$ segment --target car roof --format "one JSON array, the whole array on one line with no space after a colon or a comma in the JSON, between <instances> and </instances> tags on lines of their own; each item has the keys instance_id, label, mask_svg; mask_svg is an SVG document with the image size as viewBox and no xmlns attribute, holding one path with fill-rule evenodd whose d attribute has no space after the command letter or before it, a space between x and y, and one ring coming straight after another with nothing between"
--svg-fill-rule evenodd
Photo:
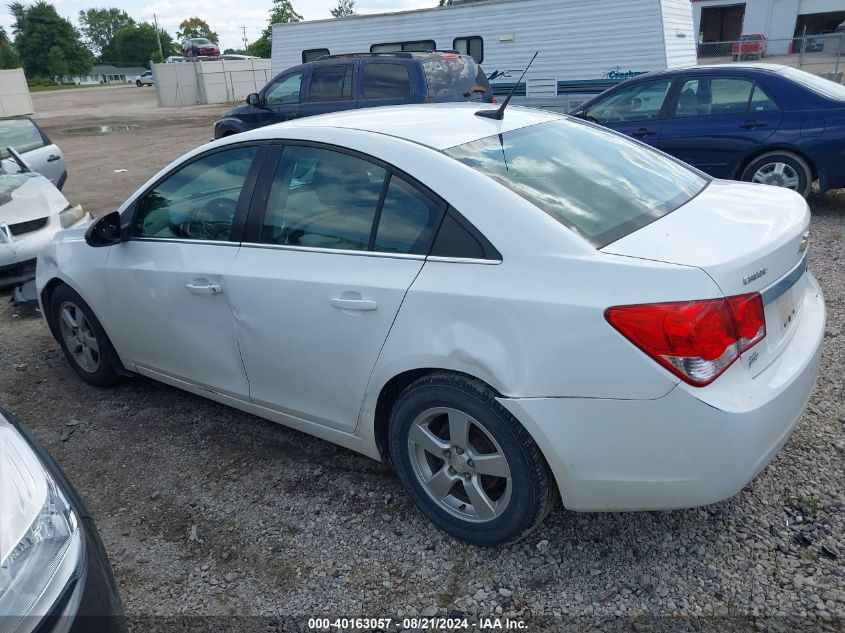
<instances>
[{"instance_id":1,"label":"car roof","mask_svg":"<svg viewBox=\"0 0 845 633\"><path fill-rule=\"evenodd\" d=\"M258 139L275 138L284 138L284 131L321 128L349 129L381 134L406 140L438 150L444 149L501 133L561 118L563 115L549 111L513 106L508 107L502 121L475 116L476 111L500 107L492 104L466 103L443 103L390 106L344 111L294 120L269 126L231 136L233 140L243 141L250 137Z\"/></svg>"},{"instance_id":2,"label":"car roof","mask_svg":"<svg viewBox=\"0 0 845 633\"><path fill-rule=\"evenodd\" d=\"M758 72L777 73L788 67L780 64L762 63L727 63L725 64L715 64L693 65L671 69L655 71L636 76L630 79L620 83L634 83L641 80L663 77L671 77L686 74L692 72L704 71L708 73L729 72Z\"/></svg>"}]
</instances>

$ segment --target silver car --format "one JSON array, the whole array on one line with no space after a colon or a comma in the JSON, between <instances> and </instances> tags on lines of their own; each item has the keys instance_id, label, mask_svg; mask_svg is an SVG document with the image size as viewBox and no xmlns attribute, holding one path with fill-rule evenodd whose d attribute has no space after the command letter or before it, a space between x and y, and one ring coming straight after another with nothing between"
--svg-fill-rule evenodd
<instances>
[{"instance_id":1,"label":"silver car","mask_svg":"<svg viewBox=\"0 0 845 633\"><path fill-rule=\"evenodd\" d=\"M13 147L32 169L51 181L55 187L61 190L67 178L67 174L65 162L62 152L49 138L45 132L31 119L24 117L0 119L0 167L7 173L17 173L20 169L19 165L10 155L8 148Z\"/></svg>"},{"instance_id":2,"label":"silver car","mask_svg":"<svg viewBox=\"0 0 845 633\"><path fill-rule=\"evenodd\" d=\"M136 86L140 87L145 86L149 86L154 84L154 80L153 75L151 70L147 70L136 77L135 82Z\"/></svg>"}]
</instances>

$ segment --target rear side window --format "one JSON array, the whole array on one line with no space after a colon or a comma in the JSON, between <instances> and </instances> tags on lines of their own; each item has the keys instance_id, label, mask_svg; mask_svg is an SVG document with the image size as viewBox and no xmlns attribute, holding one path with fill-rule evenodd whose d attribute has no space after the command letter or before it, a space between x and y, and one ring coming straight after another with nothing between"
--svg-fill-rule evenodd
<instances>
[{"instance_id":1,"label":"rear side window","mask_svg":"<svg viewBox=\"0 0 845 633\"><path fill-rule=\"evenodd\" d=\"M460 54L470 56L479 64L483 62L484 52L482 36L471 36L469 37L458 37L453 40L453 49L457 50Z\"/></svg>"},{"instance_id":2,"label":"rear side window","mask_svg":"<svg viewBox=\"0 0 845 633\"><path fill-rule=\"evenodd\" d=\"M426 78L430 102L463 101L484 101L485 96L492 94L489 82L481 67L471 57L463 56L458 57L454 55L450 57L433 58L423 62L423 67Z\"/></svg>"},{"instance_id":3,"label":"rear side window","mask_svg":"<svg viewBox=\"0 0 845 633\"><path fill-rule=\"evenodd\" d=\"M24 153L42 147L46 144L45 140L37 126L30 119L9 119L5 120L0 120L0 157L7 158L9 154L6 148L10 146L20 153Z\"/></svg>"},{"instance_id":4,"label":"rear side window","mask_svg":"<svg viewBox=\"0 0 845 633\"><path fill-rule=\"evenodd\" d=\"M483 259L501 261L502 257L496 249L478 231L453 209L450 208L444 217L429 256L469 259Z\"/></svg>"},{"instance_id":5,"label":"rear side window","mask_svg":"<svg viewBox=\"0 0 845 633\"><path fill-rule=\"evenodd\" d=\"M682 87L675 115L677 117L705 116L746 112L754 85L752 81L746 79L729 77L719 78L702 78L687 80Z\"/></svg>"},{"instance_id":6,"label":"rear side window","mask_svg":"<svg viewBox=\"0 0 845 633\"><path fill-rule=\"evenodd\" d=\"M507 187L583 237L598 249L671 212L688 201L706 186L708 181L690 168L648 147L638 144L623 136L582 121L561 118L466 143L446 150L447 154Z\"/></svg>"},{"instance_id":7,"label":"rear side window","mask_svg":"<svg viewBox=\"0 0 845 633\"><path fill-rule=\"evenodd\" d=\"M779 110L779 106L759 84L756 84L753 91L750 103L750 112L762 112L775 111Z\"/></svg>"},{"instance_id":8,"label":"rear side window","mask_svg":"<svg viewBox=\"0 0 845 633\"><path fill-rule=\"evenodd\" d=\"M408 69L404 64L384 63L366 63L364 67L364 99L399 99L408 97L410 93L410 78Z\"/></svg>"},{"instance_id":9,"label":"rear side window","mask_svg":"<svg viewBox=\"0 0 845 633\"><path fill-rule=\"evenodd\" d=\"M312 70L309 98L311 102L347 100L352 98L352 65L336 65L334 66L323 66L317 67Z\"/></svg>"},{"instance_id":10,"label":"rear side window","mask_svg":"<svg viewBox=\"0 0 845 633\"><path fill-rule=\"evenodd\" d=\"M386 193L377 228L374 245L376 251L412 254L428 254L433 236L441 217L442 206L435 202L398 176L392 176Z\"/></svg>"}]
</instances>

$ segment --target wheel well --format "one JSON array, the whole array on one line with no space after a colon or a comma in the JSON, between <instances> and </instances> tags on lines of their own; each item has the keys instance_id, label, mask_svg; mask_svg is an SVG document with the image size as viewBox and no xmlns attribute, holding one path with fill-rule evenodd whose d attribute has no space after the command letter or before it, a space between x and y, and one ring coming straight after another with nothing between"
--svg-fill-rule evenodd
<instances>
[{"instance_id":1,"label":"wheel well","mask_svg":"<svg viewBox=\"0 0 845 633\"><path fill-rule=\"evenodd\" d=\"M56 329L50 304L54 290L65 282L57 278L52 278L45 286L41 293L41 300L42 308L44 312L44 316L53 337L58 341L58 333Z\"/></svg>"},{"instance_id":2,"label":"wheel well","mask_svg":"<svg viewBox=\"0 0 845 633\"><path fill-rule=\"evenodd\" d=\"M464 377L475 382L494 393L497 397L501 397L500 393L490 385L471 375L461 372L436 368L422 368L407 371L396 375L382 387L377 400L374 421L374 435L377 447L382 458L385 462L389 462L389 448L388 433L390 414L394 404L402 392L411 384L420 378L432 374L450 374Z\"/></svg>"},{"instance_id":3,"label":"wheel well","mask_svg":"<svg viewBox=\"0 0 845 633\"><path fill-rule=\"evenodd\" d=\"M753 160L767 153L778 151L793 154L803 159L811 169L813 182L819 178L818 171L813 161L805 153L790 147L769 146L761 149L755 152L748 157L739 165L734 174L734 179L740 179L743 172Z\"/></svg>"}]
</instances>

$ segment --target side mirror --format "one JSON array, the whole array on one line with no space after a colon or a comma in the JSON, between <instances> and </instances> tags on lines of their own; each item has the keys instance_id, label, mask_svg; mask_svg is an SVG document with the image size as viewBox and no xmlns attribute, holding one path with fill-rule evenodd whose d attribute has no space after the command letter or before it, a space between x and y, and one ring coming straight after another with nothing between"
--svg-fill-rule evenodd
<instances>
[{"instance_id":1,"label":"side mirror","mask_svg":"<svg viewBox=\"0 0 845 633\"><path fill-rule=\"evenodd\" d=\"M88 245L94 247L101 247L114 245L124 241L120 215L116 210L101 218L92 224L85 233L85 240Z\"/></svg>"},{"instance_id":2,"label":"side mirror","mask_svg":"<svg viewBox=\"0 0 845 633\"><path fill-rule=\"evenodd\" d=\"M253 106L260 106L260 96L256 93L250 93L246 99L246 103Z\"/></svg>"}]
</instances>

